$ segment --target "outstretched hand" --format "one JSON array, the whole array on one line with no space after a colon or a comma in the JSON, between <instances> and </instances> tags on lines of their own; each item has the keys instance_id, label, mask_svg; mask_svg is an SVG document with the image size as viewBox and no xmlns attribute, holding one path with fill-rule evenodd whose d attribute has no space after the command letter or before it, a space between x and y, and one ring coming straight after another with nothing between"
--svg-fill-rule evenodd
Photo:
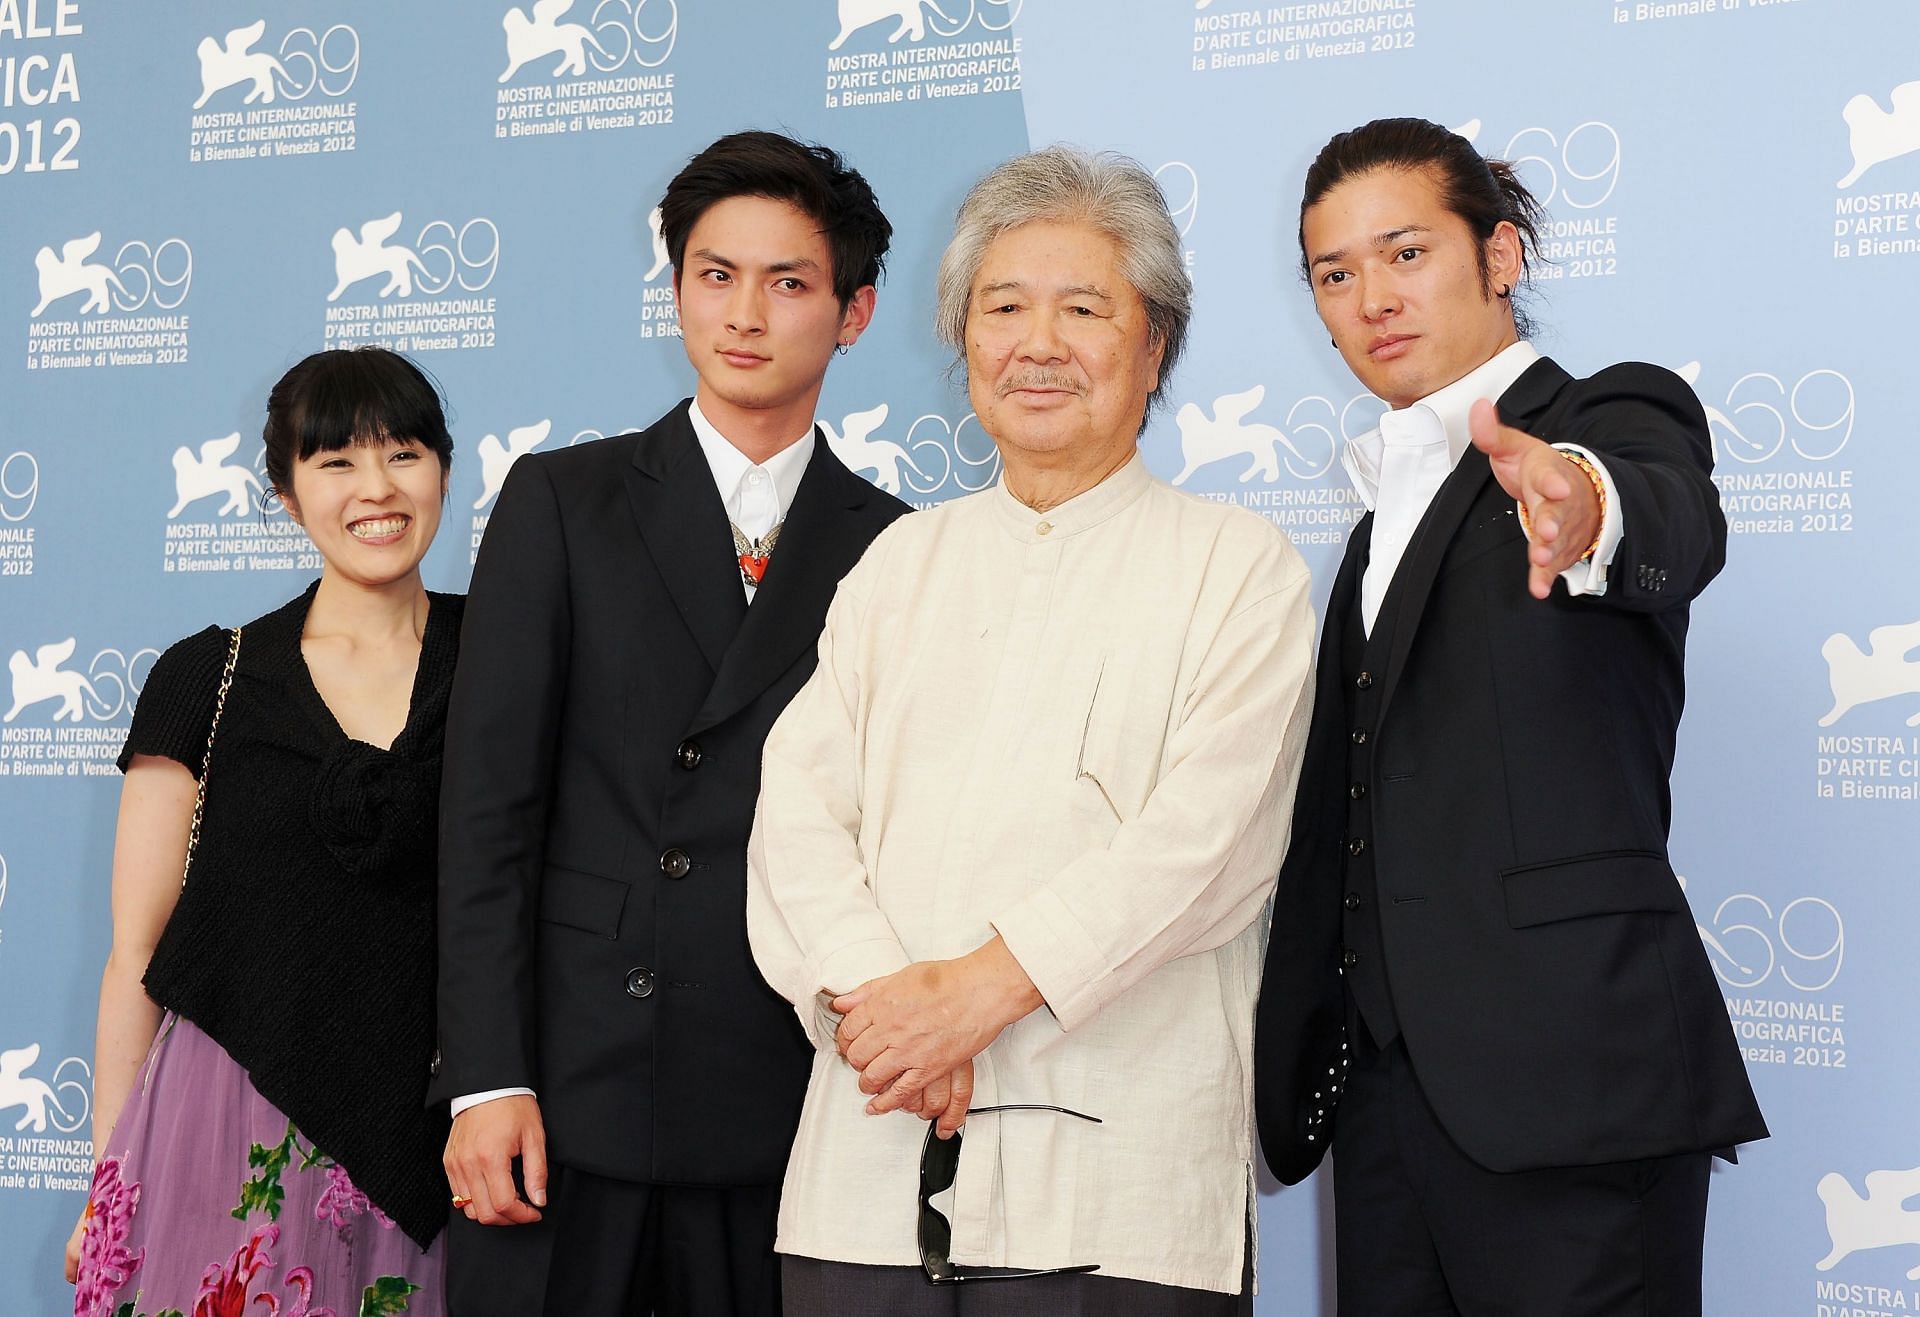
<instances>
[{"instance_id":1,"label":"outstretched hand","mask_svg":"<svg viewBox=\"0 0 1920 1317\"><path fill-rule=\"evenodd\" d=\"M1557 449L1532 435L1500 423L1493 402L1483 399L1474 403L1469 413L1469 429L1473 444L1488 456L1495 477L1507 494L1524 508L1532 529L1528 549L1529 591L1536 599L1547 599L1556 576L1585 556L1600 528L1602 506L1590 479Z\"/></svg>"}]
</instances>

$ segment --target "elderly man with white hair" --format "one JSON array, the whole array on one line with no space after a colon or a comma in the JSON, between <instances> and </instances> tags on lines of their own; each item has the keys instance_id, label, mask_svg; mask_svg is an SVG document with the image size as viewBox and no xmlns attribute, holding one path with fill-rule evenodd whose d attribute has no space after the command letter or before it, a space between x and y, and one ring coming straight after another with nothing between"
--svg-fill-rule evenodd
<instances>
[{"instance_id":1,"label":"elderly man with white hair","mask_svg":"<svg viewBox=\"0 0 1920 1317\"><path fill-rule=\"evenodd\" d=\"M748 931L761 972L794 1005L818 1050L783 1192L778 1235L787 1313L1226 1313L1247 1311L1252 1217L1251 1038L1265 921L1305 744L1313 627L1307 570L1283 534L1259 516L1178 492L1148 472L1136 442L1186 341L1191 296L1176 234L1154 180L1131 160L1055 147L1003 163L969 192L939 271L938 330L963 361L972 405L1003 460L997 486L896 522L841 583L820 643L820 666L770 734L749 867ZM1005 1284L950 1286L991 1275Z\"/></svg>"}]
</instances>

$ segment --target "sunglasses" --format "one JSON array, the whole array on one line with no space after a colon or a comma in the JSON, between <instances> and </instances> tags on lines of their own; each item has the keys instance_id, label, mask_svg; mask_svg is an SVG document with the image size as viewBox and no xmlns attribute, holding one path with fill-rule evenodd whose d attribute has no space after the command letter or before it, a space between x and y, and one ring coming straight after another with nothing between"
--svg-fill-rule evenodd
<instances>
[{"instance_id":1,"label":"sunglasses","mask_svg":"<svg viewBox=\"0 0 1920 1317\"><path fill-rule=\"evenodd\" d=\"M951 1221L931 1205L931 1199L951 1188L955 1181L964 1127L945 1140L937 1137L936 1122L929 1122L920 1164L918 1243L922 1267L931 1284L951 1284L967 1281L1006 1280L1056 1275L1083 1274L1099 1270L1098 1263L1035 1270L955 1265L951 1260ZM1044 1104L1008 1104L973 1108L967 1118L1007 1112L1028 1111L1057 1113L1095 1124L1104 1123L1098 1118L1062 1107Z\"/></svg>"}]
</instances>

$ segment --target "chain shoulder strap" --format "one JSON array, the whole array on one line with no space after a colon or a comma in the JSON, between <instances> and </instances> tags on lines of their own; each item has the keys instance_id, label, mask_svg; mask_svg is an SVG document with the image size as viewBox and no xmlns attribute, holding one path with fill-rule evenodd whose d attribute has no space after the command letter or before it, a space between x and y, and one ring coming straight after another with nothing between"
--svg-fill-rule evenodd
<instances>
[{"instance_id":1,"label":"chain shoulder strap","mask_svg":"<svg viewBox=\"0 0 1920 1317\"><path fill-rule=\"evenodd\" d=\"M198 780L181 886L184 891L198 845L201 829L214 739L223 711L236 668L243 628L235 627L216 697L216 703Z\"/></svg>"}]
</instances>

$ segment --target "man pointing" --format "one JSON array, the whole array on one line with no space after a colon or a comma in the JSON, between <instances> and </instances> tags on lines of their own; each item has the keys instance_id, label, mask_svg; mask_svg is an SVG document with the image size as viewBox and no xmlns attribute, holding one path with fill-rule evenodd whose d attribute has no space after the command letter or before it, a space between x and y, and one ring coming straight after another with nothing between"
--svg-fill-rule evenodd
<instances>
[{"instance_id":1,"label":"man pointing","mask_svg":"<svg viewBox=\"0 0 1920 1317\"><path fill-rule=\"evenodd\" d=\"M1723 566L1725 541L1704 414L1687 385L1659 367L1624 363L1579 381L1533 349L1515 307L1541 212L1513 171L1432 122L1382 120L1334 137L1308 171L1299 237L1317 311L1347 366L1392 409L1342 456L1369 512L1352 535L1329 601L1307 759L1279 886L1258 1018L1257 1105L1264 1152L1279 1178L1295 1183L1333 1148L1340 1312L1358 1314L1698 1314L1709 1155L1766 1134L1707 961L1665 851L1689 605Z\"/></svg>"}]
</instances>

